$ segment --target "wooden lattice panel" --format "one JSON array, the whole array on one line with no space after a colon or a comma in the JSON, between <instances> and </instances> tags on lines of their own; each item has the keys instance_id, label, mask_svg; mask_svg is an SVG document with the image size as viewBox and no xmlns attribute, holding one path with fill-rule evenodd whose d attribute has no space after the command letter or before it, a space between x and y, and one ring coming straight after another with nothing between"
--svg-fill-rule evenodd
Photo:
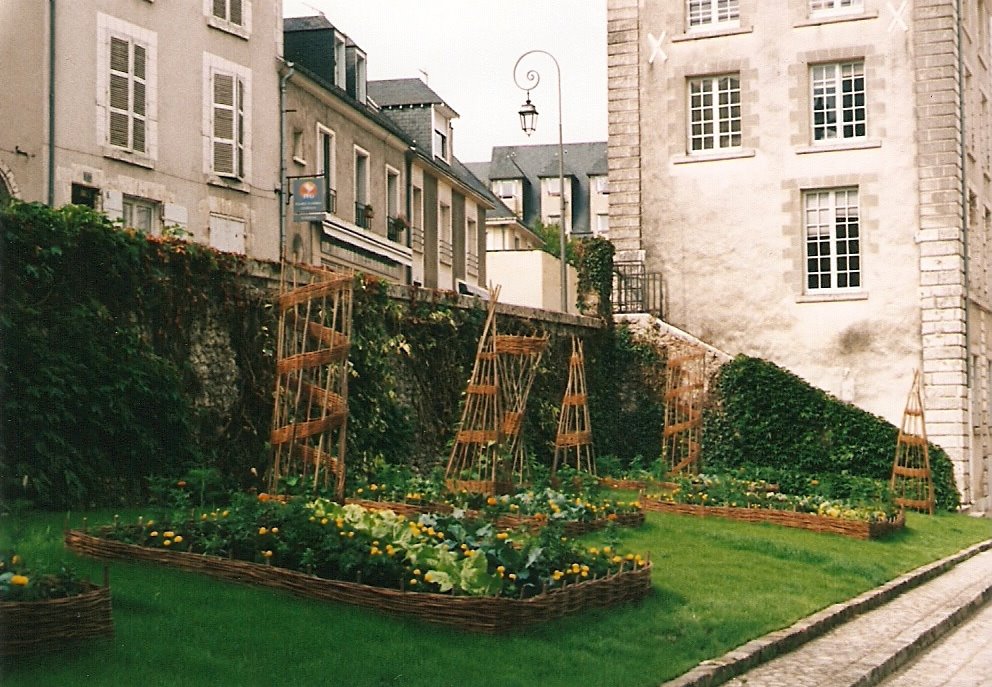
<instances>
[{"instance_id":1,"label":"wooden lattice panel","mask_svg":"<svg viewBox=\"0 0 992 687\"><path fill-rule=\"evenodd\" d=\"M327 488L333 481L336 494L343 498L347 414L347 368L352 318L352 276L310 266L284 264L281 293L278 301L280 312L277 340L276 382L273 421L270 439L274 455L269 477L269 490L278 491L282 477L300 475L311 482L314 489L320 486Z\"/></svg>"},{"instance_id":2,"label":"wooden lattice panel","mask_svg":"<svg viewBox=\"0 0 992 687\"><path fill-rule=\"evenodd\" d=\"M572 336L572 351L569 364L569 376L559 416L552 473L555 474L559 465L572 465L579 471L596 475L593 437L588 405L588 394L585 375L583 343L578 338Z\"/></svg>"},{"instance_id":3,"label":"wooden lattice panel","mask_svg":"<svg viewBox=\"0 0 992 687\"><path fill-rule=\"evenodd\" d=\"M935 509L935 500L925 424L925 419L919 371L915 371L912 385L906 404L898 437L890 485L895 503L901 507L933 514Z\"/></svg>"},{"instance_id":4,"label":"wooden lattice panel","mask_svg":"<svg viewBox=\"0 0 992 687\"><path fill-rule=\"evenodd\" d=\"M663 460L668 473L698 472L702 429L702 416L706 386L706 354L696 348L671 346L669 350L669 356L666 366L666 388L664 398Z\"/></svg>"}]
</instances>

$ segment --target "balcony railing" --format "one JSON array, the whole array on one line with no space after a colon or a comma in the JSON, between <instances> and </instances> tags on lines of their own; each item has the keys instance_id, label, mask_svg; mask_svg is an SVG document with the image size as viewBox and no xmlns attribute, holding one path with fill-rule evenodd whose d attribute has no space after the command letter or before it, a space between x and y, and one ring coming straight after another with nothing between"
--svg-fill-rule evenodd
<instances>
[{"instance_id":1,"label":"balcony railing","mask_svg":"<svg viewBox=\"0 0 992 687\"><path fill-rule=\"evenodd\" d=\"M472 253L466 253L466 269L470 272L476 274L478 273L479 263L479 257Z\"/></svg>"},{"instance_id":2,"label":"balcony railing","mask_svg":"<svg viewBox=\"0 0 992 687\"><path fill-rule=\"evenodd\" d=\"M373 216L370 206L364 203L356 202L355 205L355 224L366 229L370 229L371 225L371 220Z\"/></svg>"},{"instance_id":3,"label":"balcony railing","mask_svg":"<svg viewBox=\"0 0 992 687\"><path fill-rule=\"evenodd\" d=\"M415 226L411 228L411 244L413 249L422 253L424 249L424 232L422 228Z\"/></svg>"},{"instance_id":4,"label":"balcony railing","mask_svg":"<svg viewBox=\"0 0 992 687\"><path fill-rule=\"evenodd\" d=\"M647 272L642 262L619 262L614 264L613 297L612 309L614 313L649 313L659 317L663 316L662 274Z\"/></svg>"},{"instance_id":5,"label":"balcony railing","mask_svg":"<svg viewBox=\"0 0 992 687\"><path fill-rule=\"evenodd\" d=\"M392 241L405 244L406 240L407 224L406 222L395 217L389 217L387 220L387 236L391 242Z\"/></svg>"},{"instance_id":6,"label":"balcony railing","mask_svg":"<svg viewBox=\"0 0 992 687\"><path fill-rule=\"evenodd\" d=\"M439 256L442 263L451 265L453 257L453 248L451 242L442 239L438 241L439 251Z\"/></svg>"}]
</instances>

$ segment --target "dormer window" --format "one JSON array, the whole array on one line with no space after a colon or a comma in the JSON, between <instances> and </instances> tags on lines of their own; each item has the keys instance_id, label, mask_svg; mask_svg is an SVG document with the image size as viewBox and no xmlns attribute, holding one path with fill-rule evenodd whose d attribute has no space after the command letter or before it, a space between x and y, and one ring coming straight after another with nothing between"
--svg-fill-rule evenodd
<instances>
[{"instance_id":1,"label":"dormer window","mask_svg":"<svg viewBox=\"0 0 992 687\"><path fill-rule=\"evenodd\" d=\"M600 175L596 176L590 177L595 193L605 195L610 193L609 184L609 180L607 175Z\"/></svg>"},{"instance_id":2,"label":"dormer window","mask_svg":"<svg viewBox=\"0 0 992 687\"><path fill-rule=\"evenodd\" d=\"M448 158L448 140L446 134L438 130L434 130L434 152L435 156L447 160Z\"/></svg>"},{"instance_id":3,"label":"dormer window","mask_svg":"<svg viewBox=\"0 0 992 687\"><path fill-rule=\"evenodd\" d=\"M367 84L366 55L356 46L346 46L346 90L349 95L361 103L365 103L367 95Z\"/></svg>"},{"instance_id":4,"label":"dormer window","mask_svg":"<svg viewBox=\"0 0 992 687\"><path fill-rule=\"evenodd\" d=\"M551 196L557 196L561 195L561 188L560 179L557 177L551 177L543 179L546 193Z\"/></svg>"},{"instance_id":5,"label":"dormer window","mask_svg":"<svg viewBox=\"0 0 992 687\"><path fill-rule=\"evenodd\" d=\"M334 85L344 90L347 86L346 67L346 41L344 36L336 33L334 37Z\"/></svg>"}]
</instances>

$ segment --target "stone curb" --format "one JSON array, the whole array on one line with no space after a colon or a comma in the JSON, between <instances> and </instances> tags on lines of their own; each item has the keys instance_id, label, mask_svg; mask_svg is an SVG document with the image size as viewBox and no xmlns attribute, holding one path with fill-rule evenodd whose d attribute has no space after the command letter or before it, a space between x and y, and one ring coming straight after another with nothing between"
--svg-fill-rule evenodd
<instances>
[{"instance_id":1,"label":"stone curb","mask_svg":"<svg viewBox=\"0 0 992 687\"><path fill-rule=\"evenodd\" d=\"M748 642L718 658L705 661L686 673L670 681L663 683L660 687L715 687L755 667L825 634L832 629L855 616L879 607L897 596L937 577L963 561L992 548L992 538L944 558L922 566L847 601L832 605L797 622L791 626L768 634ZM880 666L867 679L877 680L889 674L909 660L913 656L959 623L980 606L984 598L992 597L992 586L977 598L970 601L883 663L889 664L886 673ZM861 680L856 687L868 687L876 682Z\"/></svg>"}]
</instances>

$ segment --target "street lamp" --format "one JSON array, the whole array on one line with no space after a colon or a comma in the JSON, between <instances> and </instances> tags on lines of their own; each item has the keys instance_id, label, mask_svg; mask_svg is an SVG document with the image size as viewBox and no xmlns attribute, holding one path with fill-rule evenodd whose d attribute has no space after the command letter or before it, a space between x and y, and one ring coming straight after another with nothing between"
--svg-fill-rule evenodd
<instances>
[{"instance_id":1,"label":"street lamp","mask_svg":"<svg viewBox=\"0 0 992 687\"><path fill-rule=\"evenodd\" d=\"M540 84L540 74L534 69L528 69L524 75L523 86L518 76L518 68L521 62L530 55L539 54L544 55L551 59L555 66L557 79L559 171L559 200L560 208L559 219L560 231L561 311L568 313L568 299L566 253L565 199L564 188L564 163L562 129L561 82L560 65L552 54L544 50L535 49L526 52L519 57L513 68L513 75L516 86L527 93L526 101L521 107L519 113L522 130L529 136L535 131L538 112L530 99L530 91Z\"/></svg>"}]
</instances>

